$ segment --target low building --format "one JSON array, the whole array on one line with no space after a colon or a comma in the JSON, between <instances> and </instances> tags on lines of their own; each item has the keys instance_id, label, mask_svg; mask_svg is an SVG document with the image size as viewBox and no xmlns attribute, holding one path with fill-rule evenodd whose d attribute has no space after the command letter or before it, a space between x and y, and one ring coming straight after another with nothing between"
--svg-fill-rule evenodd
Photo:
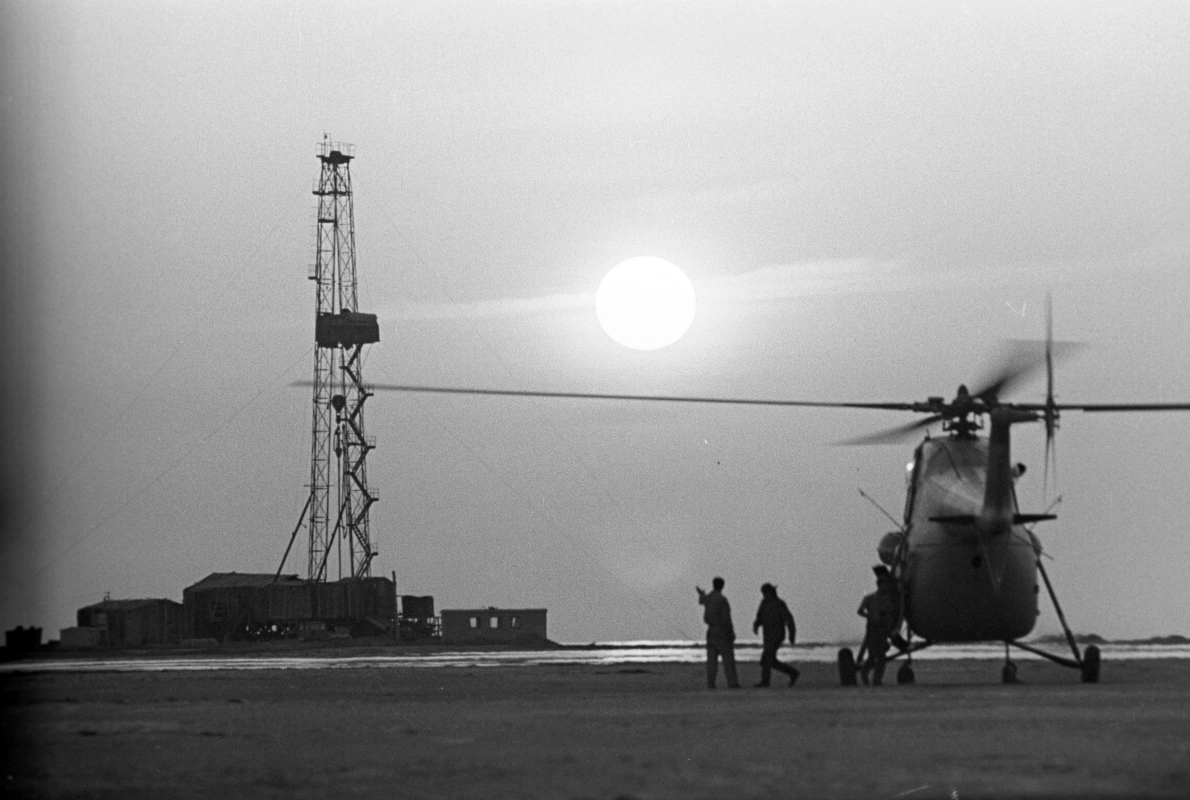
<instances>
[{"instance_id":1,"label":"low building","mask_svg":"<svg viewBox=\"0 0 1190 800\"><path fill-rule=\"evenodd\" d=\"M87 649L101 647L106 631L100 628L82 627L72 627L60 629L60 647L67 649Z\"/></svg>"},{"instance_id":2,"label":"low building","mask_svg":"<svg viewBox=\"0 0 1190 800\"><path fill-rule=\"evenodd\" d=\"M490 607L485 609L465 610L441 610L441 626L443 643L452 645L465 644L513 644L524 645L548 643L547 632L547 609L499 609Z\"/></svg>"},{"instance_id":3,"label":"low building","mask_svg":"<svg viewBox=\"0 0 1190 800\"><path fill-rule=\"evenodd\" d=\"M34 652L42 647L42 628L18 626L14 629L6 631L5 646L6 654L13 654Z\"/></svg>"},{"instance_id":4,"label":"low building","mask_svg":"<svg viewBox=\"0 0 1190 800\"><path fill-rule=\"evenodd\" d=\"M185 638L212 638L220 641L302 635L317 628L327 634L349 632L353 635L377 634L390 630L397 613L393 581L383 577L348 579L332 582L317 582L301 579L296 576L231 572L212 574L183 591ZM322 623L312 627L311 622Z\"/></svg>"},{"instance_id":5,"label":"low building","mask_svg":"<svg viewBox=\"0 0 1190 800\"><path fill-rule=\"evenodd\" d=\"M182 605L169 599L142 599L114 600L108 599L79 609L77 613L78 627L99 630L99 646L118 647L177 643L181 639ZM80 641L91 634L71 634L68 638L72 641Z\"/></svg>"}]
</instances>

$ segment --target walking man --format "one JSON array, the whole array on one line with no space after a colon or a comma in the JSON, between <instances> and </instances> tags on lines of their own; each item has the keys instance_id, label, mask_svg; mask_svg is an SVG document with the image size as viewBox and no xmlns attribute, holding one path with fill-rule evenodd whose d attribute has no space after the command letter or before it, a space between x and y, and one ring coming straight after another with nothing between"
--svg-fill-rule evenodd
<instances>
[{"instance_id":1,"label":"walking man","mask_svg":"<svg viewBox=\"0 0 1190 800\"><path fill-rule=\"evenodd\" d=\"M718 667L718 659L722 658L728 688L739 688L734 656L734 644L735 636L732 622L730 605L721 592L726 582L720 577L714 577L713 582L713 590L709 593L696 586L700 603L704 607L704 621L707 626L707 684L710 689L715 689Z\"/></svg>"},{"instance_id":2,"label":"walking man","mask_svg":"<svg viewBox=\"0 0 1190 800\"><path fill-rule=\"evenodd\" d=\"M864 641L860 651L860 676L866 686L869 682L868 674L872 672L872 685L881 686L886 663L887 654L890 646L889 639L900 627L901 617L901 596L895 579L886 566L879 565L873 568L877 581L877 591L864 597L857 613L867 619Z\"/></svg>"},{"instance_id":3,"label":"walking man","mask_svg":"<svg viewBox=\"0 0 1190 800\"><path fill-rule=\"evenodd\" d=\"M761 586L762 597L753 626L754 633L763 628L763 646L761 658L761 678L756 687L769 687L771 678L771 672L775 669L789 676L789 686L794 686L801 672L794 667L781 663L777 658L777 652L784 640L787 629L791 646L796 640L796 626L793 616L786 603L777 596L776 586L766 583Z\"/></svg>"}]
</instances>

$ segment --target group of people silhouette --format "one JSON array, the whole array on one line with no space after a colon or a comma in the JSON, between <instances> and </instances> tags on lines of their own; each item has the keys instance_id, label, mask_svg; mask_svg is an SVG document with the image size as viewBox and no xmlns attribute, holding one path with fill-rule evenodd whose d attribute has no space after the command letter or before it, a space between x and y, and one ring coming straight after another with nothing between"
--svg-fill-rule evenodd
<instances>
[{"instance_id":1,"label":"group of people silhouette","mask_svg":"<svg viewBox=\"0 0 1190 800\"><path fill-rule=\"evenodd\" d=\"M857 658L863 683L881 686L890 643L901 623L901 595L895 578L886 566L880 565L872 568L876 575L877 589L863 598L857 613L866 619L865 637ZM708 689L716 688L720 659L729 688L740 688L734 653L735 634L729 602L723 594L725 580L715 576L710 593L696 586L699 602L704 608L704 621L707 626L706 645L706 676ZM765 582L761 587L762 598L753 625L753 633L762 631L761 676L755 687L769 687L773 670L788 675L790 687L794 686L800 675L799 669L778 660L777 653L787 634L790 644L796 643L796 622L788 606L777 594L777 586Z\"/></svg>"}]
</instances>

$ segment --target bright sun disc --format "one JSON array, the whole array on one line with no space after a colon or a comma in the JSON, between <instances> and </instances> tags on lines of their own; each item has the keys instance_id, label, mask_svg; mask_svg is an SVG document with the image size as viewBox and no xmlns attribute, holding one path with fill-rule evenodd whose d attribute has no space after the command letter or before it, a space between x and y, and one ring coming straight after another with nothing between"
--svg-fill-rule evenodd
<instances>
[{"instance_id":1,"label":"bright sun disc","mask_svg":"<svg viewBox=\"0 0 1190 800\"><path fill-rule=\"evenodd\" d=\"M691 282L681 270L670 262L654 257L636 257L620 263L605 276L596 292L596 313L601 326L612 339L625 346L641 350L655 350L673 343L683 336L692 324L695 312L695 295Z\"/></svg>"}]
</instances>

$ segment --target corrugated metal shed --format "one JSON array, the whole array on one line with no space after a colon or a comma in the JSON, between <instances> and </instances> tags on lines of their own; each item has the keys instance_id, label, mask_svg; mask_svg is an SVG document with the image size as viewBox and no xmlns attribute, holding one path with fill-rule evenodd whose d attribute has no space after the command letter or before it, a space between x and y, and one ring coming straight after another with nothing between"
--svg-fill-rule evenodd
<instances>
[{"instance_id":1,"label":"corrugated metal shed","mask_svg":"<svg viewBox=\"0 0 1190 800\"><path fill-rule=\"evenodd\" d=\"M272 573L244 573L231 572L227 573L213 573L189 587L187 591L221 588L256 587L268 587L274 585L305 585L309 582L301 579L296 575L286 575L276 576Z\"/></svg>"},{"instance_id":2,"label":"corrugated metal shed","mask_svg":"<svg viewBox=\"0 0 1190 800\"><path fill-rule=\"evenodd\" d=\"M384 630L396 616L396 602L392 581L386 578L345 579L337 582L311 582L292 575L281 576L274 581L274 574L212 573L183 591L186 638L255 638L314 620L330 621L335 627L358 627L357 623L366 623L375 629Z\"/></svg>"},{"instance_id":3,"label":"corrugated metal shed","mask_svg":"<svg viewBox=\"0 0 1190 800\"><path fill-rule=\"evenodd\" d=\"M60 628L60 646L67 649L76 648L92 648L99 647L103 641L105 631L99 628L85 627Z\"/></svg>"},{"instance_id":4,"label":"corrugated metal shed","mask_svg":"<svg viewBox=\"0 0 1190 800\"><path fill-rule=\"evenodd\" d=\"M97 629L101 631L100 643L107 646L134 646L150 644L171 644L179 641L183 614L183 605L171 600L161 598L106 600L81 608L77 612L78 627Z\"/></svg>"}]
</instances>

